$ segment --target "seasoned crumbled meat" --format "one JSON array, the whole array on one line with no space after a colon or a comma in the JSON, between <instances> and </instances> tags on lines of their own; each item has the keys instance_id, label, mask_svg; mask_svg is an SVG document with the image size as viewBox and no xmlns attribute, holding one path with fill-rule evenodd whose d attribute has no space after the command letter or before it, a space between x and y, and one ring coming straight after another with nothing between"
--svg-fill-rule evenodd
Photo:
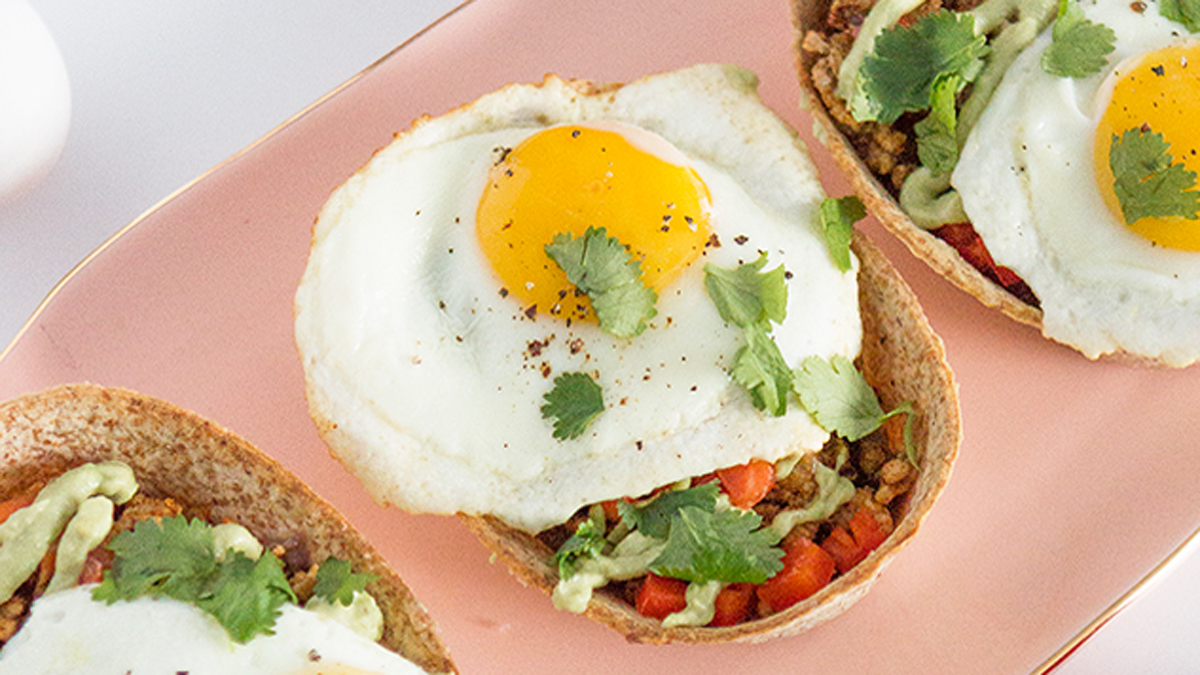
<instances>
[{"instance_id":1,"label":"seasoned crumbled meat","mask_svg":"<svg viewBox=\"0 0 1200 675\"><path fill-rule=\"evenodd\" d=\"M279 542L271 542L265 545L275 551L284 564L285 573L289 575L308 570L313 566L309 543L306 537L301 534L297 533Z\"/></svg>"},{"instance_id":2,"label":"seasoned crumbled meat","mask_svg":"<svg viewBox=\"0 0 1200 675\"><path fill-rule=\"evenodd\" d=\"M900 19L900 23L906 26L910 26L923 17L937 12L944 7L942 0L927 0L923 4L910 12Z\"/></svg>"},{"instance_id":3,"label":"seasoned crumbled meat","mask_svg":"<svg viewBox=\"0 0 1200 675\"><path fill-rule=\"evenodd\" d=\"M38 597L43 593L53 577L55 564L55 557L52 549L42 558L37 569L34 585L33 596Z\"/></svg>"},{"instance_id":4,"label":"seasoned crumbled meat","mask_svg":"<svg viewBox=\"0 0 1200 675\"><path fill-rule=\"evenodd\" d=\"M778 504L785 508L799 508L804 506L815 496L818 487L816 482L813 456L807 456L801 460L787 476L779 479L763 501Z\"/></svg>"},{"instance_id":5,"label":"seasoned crumbled meat","mask_svg":"<svg viewBox=\"0 0 1200 675\"><path fill-rule=\"evenodd\" d=\"M903 184L911 173L918 167L915 163L897 163L891 173L890 177L892 184L898 186Z\"/></svg>"},{"instance_id":6,"label":"seasoned crumbled meat","mask_svg":"<svg viewBox=\"0 0 1200 675\"><path fill-rule=\"evenodd\" d=\"M850 445L843 439L837 436L832 436L819 453L817 457L822 463L829 467L835 467L840 456L849 453Z\"/></svg>"},{"instance_id":7,"label":"seasoned crumbled meat","mask_svg":"<svg viewBox=\"0 0 1200 675\"><path fill-rule=\"evenodd\" d=\"M908 478L910 474L914 472L912 465L904 458L896 457L884 464L879 471L880 480L884 483L889 484L896 484Z\"/></svg>"},{"instance_id":8,"label":"seasoned crumbled meat","mask_svg":"<svg viewBox=\"0 0 1200 675\"><path fill-rule=\"evenodd\" d=\"M895 528L895 522L893 518L892 513L885 505L880 504L876 501L870 502L866 505L879 524L882 532L886 535L890 535Z\"/></svg>"},{"instance_id":9,"label":"seasoned crumbled meat","mask_svg":"<svg viewBox=\"0 0 1200 675\"><path fill-rule=\"evenodd\" d=\"M886 505L879 503L874 492L871 488L860 487L850 501L845 504L829 519L837 525L846 526L850 520L859 509L865 508L874 516L884 534L890 534L894 528L894 522L891 514Z\"/></svg>"},{"instance_id":10,"label":"seasoned crumbled meat","mask_svg":"<svg viewBox=\"0 0 1200 675\"><path fill-rule=\"evenodd\" d=\"M833 0L830 6L827 19L829 27L836 31L856 31L873 5L875 4L874 0Z\"/></svg>"},{"instance_id":11,"label":"seasoned crumbled meat","mask_svg":"<svg viewBox=\"0 0 1200 675\"><path fill-rule=\"evenodd\" d=\"M826 36L818 31L809 31L804 35L801 47L804 51L821 55L829 55L831 48L830 42Z\"/></svg>"},{"instance_id":12,"label":"seasoned crumbled meat","mask_svg":"<svg viewBox=\"0 0 1200 675\"><path fill-rule=\"evenodd\" d=\"M289 584L297 597L299 604L303 605L311 598L313 590L316 584L316 578L319 565L313 565L309 569L297 572L288 578Z\"/></svg>"},{"instance_id":13,"label":"seasoned crumbled meat","mask_svg":"<svg viewBox=\"0 0 1200 675\"><path fill-rule=\"evenodd\" d=\"M887 443L887 438L884 434L872 433L860 440L855 446L856 451L854 458L861 470L868 476L877 476L883 466L895 456Z\"/></svg>"},{"instance_id":14,"label":"seasoned crumbled meat","mask_svg":"<svg viewBox=\"0 0 1200 675\"><path fill-rule=\"evenodd\" d=\"M882 505L889 505L896 497L909 493L916 481L917 473L914 467L904 458L896 457L883 466L880 472L880 478L882 482L875 495L875 501Z\"/></svg>"},{"instance_id":15,"label":"seasoned crumbled meat","mask_svg":"<svg viewBox=\"0 0 1200 675\"><path fill-rule=\"evenodd\" d=\"M0 645L12 638L21 624L29 606L29 600L22 595L15 595L0 606Z\"/></svg>"},{"instance_id":16,"label":"seasoned crumbled meat","mask_svg":"<svg viewBox=\"0 0 1200 675\"><path fill-rule=\"evenodd\" d=\"M116 520L109 535L109 539L117 533L127 530L131 530L137 522L151 518L162 519L160 518L179 516L182 512L182 507L172 499L151 497L139 492L134 495L127 503L122 506L120 514Z\"/></svg>"},{"instance_id":17,"label":"seasoned crumbled meat","mask_svg":"<svg viewBox=\"0 0 1200 675\"><path fill-rule=\"evenodd\" d=\"M846 104L836 93L838 71L845 52L839 52L835 46L835 40L829 43L831 51L825 56L816 60L812 66L811 73L814 86L831 116L843 129L853 141L857 139L857 134L861 133L863 125L854 118Z\"/></svg>"}]
</instances>

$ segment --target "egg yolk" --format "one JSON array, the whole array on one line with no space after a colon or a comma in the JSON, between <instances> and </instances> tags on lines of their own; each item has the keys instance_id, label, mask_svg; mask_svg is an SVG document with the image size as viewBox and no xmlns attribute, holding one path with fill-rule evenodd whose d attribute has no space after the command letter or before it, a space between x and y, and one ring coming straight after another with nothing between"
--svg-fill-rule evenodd
<instances>
[{"instance_id":1,"label":"egg yolk","mask_svg":"<svg viewBox=\"0 0 1200 675\"><path fill-rule=\"evenodd\" d=\"M1200 126L1194 116L1200 113L1200 43L1193 42L1145 53L1114 71L1111 98L1097 129L1094 145L1096 178L1107 206L1120 222L1124 222L1121 207L1113 188L1114 180L1109 159L1112 136L1121 136L1128 129L1144 128L1161 135L1168 144L1173 163L1182 163L1187 170L1200 173ZM1128 225L1133 231L1159 245L1189 251L1200 251L1200 220L1189 220L1179 216L1165 217L1144 217Z\"/></svg>"},{"instance_id":2,"label":"egg yolk","mask_svg":"<svg viewBox=\"0 0 1200 675\"><path fill-rule=\"evenodd\" d=\"M526 308L526 314L547 313L569 320L585 319L592 313L586 297L578 297L565 274L543 249L559 232L581 237L589 227L602 228L626 247L640 264L644 284L660 292L700 255L710 236L708 189L693 169L679 162L666 160L663 155L680 154L659 137L637 129L612 129L572 125L548 128L530 136L494 164L476 213L476 237L502 285L501 294L514 294Z\"/></svg>"}]
</instances>

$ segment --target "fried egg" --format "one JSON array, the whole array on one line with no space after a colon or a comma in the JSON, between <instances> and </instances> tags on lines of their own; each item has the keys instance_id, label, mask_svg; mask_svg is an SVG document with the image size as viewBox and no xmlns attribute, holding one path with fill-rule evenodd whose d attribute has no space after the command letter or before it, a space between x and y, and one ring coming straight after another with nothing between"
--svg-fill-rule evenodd
<instances>
[{"instance_id":1,"label":"fried egg","mask_svg":"<svg viewBox=\"0 0 1200 675\"><path fill-rule=\"evenodd\" d=\"M25 675L68 673L79 675L110 673L217 675L244 673L291 675L355 675L359 674L406 675L425 673L422 669L340 623L294 605L284 605L272 635L260 636L244 644L235 644L217 621L195 606L166 598L147 597L110 604L91 600L92 584L42 596L34 603L29 620L0 653L0 674Z\"/></svg>"},{"instance_id":2,"label":"fried egg","mask_svg":"<svg viewBox=\"0 0 1200 675\"><path fill-rule=\"evenodd\" d=\"M310 408L329 446L379 500L418 512L491 514L532 533L562 522L583 505L634 494L722 467L818 450L829 437L798 405L779 418L763 414L726 372L743 339L741 329L723 323L704 288L704 264L732 267L767 255L769 269L782 265L790 278L786 320L772 332L787 362L795 368L808 355L855 357L861 344L855 269L837 270L816 222L822 193L814 168L792 132L758 100L754 75L733 66L703 65L593 92L550 75L539 85L512 85L438 118L420 120L331 195L314 226L309 262L296 296L296 338L306 375ZM643 281L657 293L656 313L640 336L619 339L601 330L585 297L579 297L543 248L560 232L581 236L588 227L603 227L639 260ZM604 410L578 439L557 440L541 408L556 376L568 371L591 374L603 391Z\"/></svg>"},{"instance_id":3,"label":"fried egg","mask_svg":"<svg viewBox=\"0 0 1200 675\"><path fill-rule=\"evenodd\" d=\"M1200 357L1200 220L1146 217L1127 227L1114 191L1109 158L1112 137L1130 129L1147 128L1163 135L1172 157L1192 171L1200 171L1200 128L1194 123L1200 94L1200 44L1183 26L1159 16L1158 5L1114 0L1098 0L1081 5L1089 20L1107 25L1117 37L1104 71L1082 79L1059 78L1043 72L1039 61L1051 38L1049 29L1017 57L967 141L952 181L973 224L998 264L1012 268L1025 280L1041 302L1045 335L1075 347L1091 358L1119 351L1174 366L1186 366Z\"/></svg>"}]
</instances>

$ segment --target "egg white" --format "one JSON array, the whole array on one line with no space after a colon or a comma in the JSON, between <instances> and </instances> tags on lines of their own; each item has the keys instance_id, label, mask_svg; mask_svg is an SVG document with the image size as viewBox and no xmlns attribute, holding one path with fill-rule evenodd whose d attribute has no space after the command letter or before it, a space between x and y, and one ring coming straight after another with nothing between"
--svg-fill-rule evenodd
<instances>
[{"instance_id":1,"label":"egg white","mask_svg":"<svg viewBox=\"0 0 1200 675\"><path fill-rule=\"evenodd\" d=\"M223 628L210 616L194 606L167 598L145 598L108 604L91 600L92 584L39 597L24 627L0 650L0 675L49 675L54 674L93 675L132 672L141 675L174 675L183 671L192 675L225 675L240 673L292 675L321 672L363 672L384 675L411 675L425 672L421 668L337 622L293 605L285 605L271 635L260 636L244 644L233 643Z\"/></svg>"},{"instance_id":2,"label":"egg white","mask_svg":"<svg viewBox=\"0 0 1200 675\"><path fill-rule=\"evenodd\" d=\"M822 194L814 169L788 129L756 99L754 76L733 67L701 66L628 84L611 96L585 97L554 77L539 86L511 86L442 117L424 121L389 146L333 195L317 220L309 263L296 297L296 332L315 418L326 421L324 439L379 500L422 512L492 514L531 532L562 522L584 504L630 495L721 467L819 449L829 435L795 405L785 417L771 418L753 409L747 394L731 381L725 369L741 343L740 330L723 324L703 288L703 264L734 266L768 252L770 269L781 264L794 275L789 284L788 319L772 333L793 367L808 355L855 357L861 344L855 271L836 271L815 222ZM474 213L490 167L500 153L545 126L586 120L634 126L656 133L686 155L712 194L712 227L722 245L711 249L661 293L650 329L632 340L613 339L591 324L527 317L515 296L504 296L475 239ZM578 440L556 441L539 409L557 374L579 370L598 373L607 408Z\"/></svg>"},{"instance_id":3,"label":"egg white","mask_svg":"<svg viewBox=\"0 0 1200 675\"><path fill-rule=\"evenodd\" d=\"M1106 81L1129 58L1188 39L1185 28L1160 16L1154 2L1139 14L1127 0L1099 0L1081 5L1088 18L1112 28L1118 38L1103 72L1082 79L1058 78L1042 71L1039 60L1051 37L1048 29L1015 60L968 139L952 179L971 221L998 264L1013 268L1029 285L1041 302L1045 336L1079 349L1091 359L1119 350L1182 367L1200 358L1200 254L1158 247L1130 230L1108 210L1095 184L1092 137L1107 104Z\"/></svg>"}]
</instances>

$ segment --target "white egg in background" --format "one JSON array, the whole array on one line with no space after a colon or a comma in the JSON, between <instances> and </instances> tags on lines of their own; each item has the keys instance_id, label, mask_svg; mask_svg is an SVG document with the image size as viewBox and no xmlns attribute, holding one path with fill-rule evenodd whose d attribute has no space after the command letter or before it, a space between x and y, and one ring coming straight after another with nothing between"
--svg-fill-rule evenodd
<instances>
[{"instance_id":1,"label":"white egg in background","mask_svg":"<svg viewBox=\"0 0 1200 675\"><path fill-rule=\"evenodd\" d=\"M65 143L69 126L71 104L69 83L64 62L56 44L45 25L26 0L0 0L0 202L15 199L43 178L58 159Z\"/></svg>"}]
</instances>

